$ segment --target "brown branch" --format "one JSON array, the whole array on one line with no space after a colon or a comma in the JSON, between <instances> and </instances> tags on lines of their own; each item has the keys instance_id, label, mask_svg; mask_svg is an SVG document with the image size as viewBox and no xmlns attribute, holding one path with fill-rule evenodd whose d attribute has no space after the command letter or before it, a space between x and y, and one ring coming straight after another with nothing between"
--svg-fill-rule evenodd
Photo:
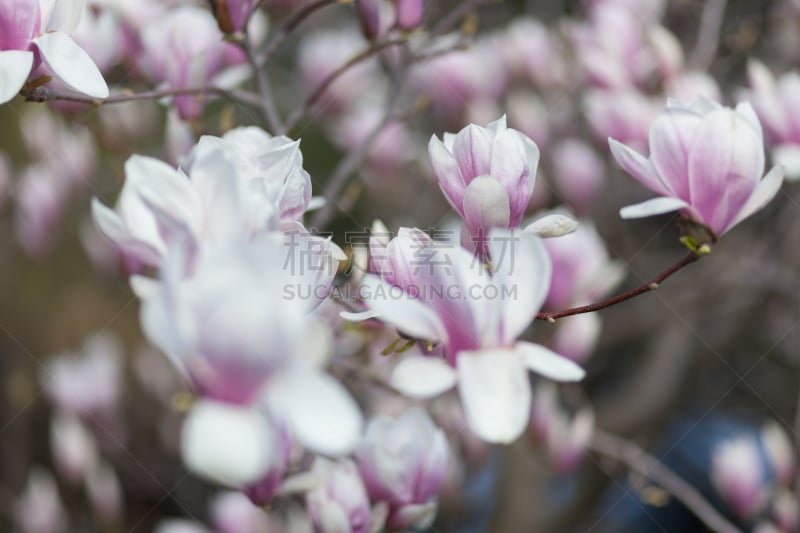
<instances>
[{"instance_id":1,"label":"brown branch","mask_svg":"<svg viewBox=\"0 0 800 533\"><path fill-rule=\"evenodd\" d=\"M536 319L554 322L557 318L597 311L617 304L635 297L641 294L651 291L656 290L661 283L675 273L684 267L698 260L702 255L695 252L691 251L680 260L672 265L648 282L630 290L602 301L587 305L570 308L563 310L551 312L541 312L536 314Z\"/></svg>"},{"instance_id":2,"label":"brown branch","mask_svg":"<svg viewBox=\"0 0 800 533\"><path fill-rule=\"evenodd\" d=\"M315 12L329 5L336 4L340 0L317 0L302 7L289 17L284 23L272 36L267 43L263 53L259 60L259 64L263 65L269 61L269 60L300 24Z\"/></svg>"},{"instance_id":3,"label":"brown branch","mask_svg":"<svg viewBox=\"0 0 800 533\"><path fill-rule=\"evenodd\" d=\"M372 57L387 48L405 43L406 37L396 38L376 43L354 56L324 79L320 84L301 106L293 112L287 120L286 126L284 131L288 131L295 127L299 121L313 106L317 104L330 86L340 77L353 67L358 64Z\"/></svg>"},{"instance_id":4,"label":"brown branch","mask_svg":"<svg viewBox=\"0 0 800 533\"><path fill-rule=\"evenodd\" d=\"M258 97L251 93L241 91L231 90L212 86L175 89L167 89L146 91L137 93L129 92L124 92L102 99L94 98L75 93L62 93L51 90L46 87L38 87L34 89L21 91L22 96L29 102L66 101L91 105L102 105L144 100L154 100L173 96L192 95L215 94L226 97L232 100L256 106L260 105Z\"/></svg>"},{"instance_id":5,"label":"brown branch","mask_svg":"<svg viewBox=\"0 0 800 533\"><path fill-rule=\"evenodd\" d=\"M660 486L668 492L688 509L711 530L720 533L742 533L742 531L720 514L703 496L700 492L653 456L650 455L632 442L596 429L588 448L596 453L615 459L623 463L631 470L636 472Z\"/></svg>"}]
</instances>

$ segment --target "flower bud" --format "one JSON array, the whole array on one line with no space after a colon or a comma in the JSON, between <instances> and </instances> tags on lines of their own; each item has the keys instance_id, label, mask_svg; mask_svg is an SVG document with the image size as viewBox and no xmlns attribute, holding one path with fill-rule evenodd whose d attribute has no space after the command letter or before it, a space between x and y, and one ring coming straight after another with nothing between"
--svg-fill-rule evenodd
<instances>
[{"instance_id":1,"label":"flower bud","mask_svg":"<svg viewBox=\"0 0 800 533\"><path fill-rule=\"evenodd\" d=\"M765 498L764 477L764 469L757 444L752 438L743 436L727 440L715 446L712 452L712 458L711 481L716 491L730 508L739 516L743 518L748 518L752 516L762 507Z\"/></svg>"},{"instance_id":2,"label":"flower bud","mask_svg":"<svg viewBox=\"0 0 800 533\"><path fill-rule=\"evenodd\" d=\"M249 15L253 8L256 0L211 0L212 8L219 27L222 32L226 34L232 34L244 31Z\"/></svg>"},{"instance_id":3,"label":"flower bud","mask_svg":"<svg viewBox=\"0 0 800 533\"><path fill-rule=\"evenodd\" d=\"M337 462L317 456L312 471L318 477L319 485L308 493L306 497L307 508L317 533L336 533L346 531L354 533L367 533L370 529L370 505L363 482L354 463L348 459Z\"/></svg>"},{"instance_id":4,"label":"flower bud","mask_svg":"<svg viewBox=\"0 0 800 533\"><path fill-rule=\"evenodd\" d=\"M443 482L448 460L448 445L444 433L436 427L428 414L421 408L417 407L407 411L399 417L377 416L369 422L364 439L356 454L360 469L372 499L389 503L388 528L402 530L410 528L426 528L434 519L437 507L436 496Z\"/></svg>"},{"instance_id":5,"label":"flower bud","mask_svg":"<svg viewBox=\"0 0 800 533\"><path fill-rule=\"evenodd\" d=\"M416 270L423 266L425 257L421 252L434 241L427 234L417 228L400 228L396 237L389 240L388 231L382 223L377 221L373 226L369 244L370 260L370 270L379 275L386 282L402 289L409 294L413 294L414 274Z\"/></svg>"},{"instance_id":6,"label":"flower bud","mask_svg":"<svg viewBox=\"0 0 800 533\"><path fill-rule=\"evenodd\" d=\"M424 5L422 0L397 0L396 4L397 14L397 26L404 30L410 31L416 29L422 21L424 9Z\"/></svg>"}]
</instances>

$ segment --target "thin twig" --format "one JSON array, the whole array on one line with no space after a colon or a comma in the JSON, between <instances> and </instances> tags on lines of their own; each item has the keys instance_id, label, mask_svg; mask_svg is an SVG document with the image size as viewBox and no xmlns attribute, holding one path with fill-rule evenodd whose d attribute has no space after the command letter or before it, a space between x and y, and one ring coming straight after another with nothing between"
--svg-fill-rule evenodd
<instances>
[{"instance_id":1,"label":"thin twig","mask_svg":"<svg viewBox=\"0 0 800 533\"><path fill-rule=\"evenodd\" d=\"M718 533L742 533L742 531L720 514L703 496L700 492L654 457L648 454L635 444L629 441L596 429L588 448L596 453L619 460L631 470L636 472L649 479L667 491L688 509L710 529Z\"/></svg>"},{"instance_id":2,"label":"thin twig","mask_svg":"<svg viewBox=\"0 0 800 533\"><path fill-rule=\"evenodd\" d=\"M698 260L702 255L692 251L651 280L635 288L615 296L599 302L587 305L575 307L553 312L541 312L536 315L536 319L554 322L557 318L597 311L617 304L635 297L646 292L656 290L660 284L669 277L684 267Z\"/></svg>"},{"instance_id":3,"label":"thin twig","mask_svg":"<svg viewBox=\"0 0 800 533\"><path fill-rule=\"evenodd\" d=\"M311 217L310 228L323 228L330 222L339 205L338 200L340 193L344 188L349 178L366 155L383 130L393 118L393 109L400 91L399 86L395 90L395 95L391 97L382 120L367 134L363 143L341 160L326 183L325 192L327 201L325 205Z\"/></svg>"},{"instance_id":4,"label":"thin twig","mask_svg":"<svg viewBox=\"0 0 800 533\"><path fill-rule=\"evenodd\" d=\"M233 90L212 86L186 88L154 90L135 93L131 92L125 92L102 99L88 97L77 93L61 93L45 87L38 87L34 89L20 92L28 102L66 101L91 105L103 105L142 100L154 100L173 96L192 95L215 94L226 97L232 100L255 106L260 106L259 98L254 94L248 92Z\"/></svg>"},{"instance_id":5,"label":"thin twig","mask_svg":"<svg viewBox=\"0 0 800 533\"><path fill-rule=\"evenodd\" d=\"M341 76L356 65L372 57L387 48L405 43L407 37L401 37L380 42L373 45L354 56L324 79L311 95L307 98L303 104L293 112L287 120L284 131L288 131L295 127L299 121L322 97L330 86Z\"/></svg>"},{"instance_id":6,"label":"thin twig","mask_svg":"<svg viewBox=\"0 0 800 533\"><path fill-rule=\"evenodd\" d=\"M275 133L284 131L283 123L278 113L269 79L268 73L266 68L259 65L256 55L248 36L244 36L246 37L237 43L245 53L254 74L257 88L260 98L260 103L259 108L266 124L267 128L271 133Z\"/></svg>"},{"instance_id":7,"label":"thin twig","mask_svg":"<svg viewBox=\"0 0 800 533\"><path fill-rule=\"evenodd\" d=\"M338 3L338 0L317 0L302 7L288 18L284 23L271 37L267 43L263 53L259 59L259 65L265 65L275 53L288 38L298 26L312 14L318 10L327 6Z\"/></svg>"}]
</instances>

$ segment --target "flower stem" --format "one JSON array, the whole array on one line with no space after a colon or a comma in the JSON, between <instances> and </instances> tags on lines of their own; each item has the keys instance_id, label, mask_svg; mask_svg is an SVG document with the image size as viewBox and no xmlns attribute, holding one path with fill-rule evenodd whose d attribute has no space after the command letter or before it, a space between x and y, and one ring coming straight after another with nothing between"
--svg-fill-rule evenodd
<instances>
[{"instance_id":1,"label":"flower stem","mask_svg":"<svg viewBox=\"0 0 800 533\"><path fill-rule=\"evenodd\" d=\"M598 302L582 306L575 307L553 312L541 312L536 314L536 319L545 320L552 323L556 319L569 316L597 311L617 304L635 297L641 294L657 289L662 282L684 267L698 260L703 254L691 250L688 254L649 281L628 291Z\"/></svg>"},{"instance_id":2,"label":"flower stem","mask_svg":"<svg viewBox=\"0 0 800 533\"><path fill-rule=\"evenodd\" d=\"M649 479L667 491L687 508L711 530L721 533L741 533L743 532L720 514L702 495L699 491L668 468L655 457L648 454L634 443L624 439L601 431L596 429L588 448L598 454L613 458L623 463L632 471L636 472Z\"/></svg>"}]
</instances>

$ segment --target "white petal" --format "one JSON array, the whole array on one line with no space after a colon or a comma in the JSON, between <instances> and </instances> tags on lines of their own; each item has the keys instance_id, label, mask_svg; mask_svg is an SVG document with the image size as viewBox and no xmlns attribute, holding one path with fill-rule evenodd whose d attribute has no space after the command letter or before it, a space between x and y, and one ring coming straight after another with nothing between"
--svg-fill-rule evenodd
<instances>
[{"instance_id":1,"label":"white petal","mask_svg":"<svg viewBox=\"0 0 800 533\"><path fill-rule=\"evenodd\" d=\"M435 312L417 300L405 294L401 289L394 287L371 275L366 275L363 280L360 293L371 310L366 313L358 314L342 313L342 317L349 320L363 320L367 318L376 318L393 326L404 334L413 338L423 339L437 343L446 340L445 329Z\"/></svg>"},{"instance_id":2,"label":"white petal","mask_svg":"<svg viewBox=\"0 0 800 533\"><path fill-rule=\"evenodd\" d=\"M133 236L117 213L100 202L97 198L93 198L91 207L93 220L102 233L111 240L123 251L134 256L143 263L154 266L160 262L160 254L157 249L147 243Z\"/></svg>"},{"instance_id":3,"label":"white petal","mask_svg":"<svg viewBox=\"0 0 800 533\"><path fill-rule=\"evenodd\" d=\"M677 210L689 206L686 202L677 198L665 197L660 197L624 207L620 211L620 216L625 219L646 217L665 213Z\"/></svg>"},{"instance_id":4,"label":"white petal","mask_svg":"<svg viewBox=\"0 0 800 533\"><path fill-rule=\"evenodd\" d=\"M265 473L271 463L274 443L274 433L265 416L255 410L212 401L201 401L194 406L185 421L181 439L181 448L184 461L189 469L212 480L235 487L254 482Z\"/></svg>"},{"instance_id":5,"label":"white petal","mask_svg":"<svg viewBox=\"0 0 800 533\"><path fill-rule=\"evenodd\" d=\"M784 176L787 181L796 181L800 180L800 145L787 143L776 146L772 151L772 157L774 164L784 166Z\"/></svg>"},{"instance_id":6,"label":"white petal","mask_svg":"<svg viewBox=\"0 0 800 533\"><path fill-rule=\"evenodd\" d=\"M297 370L276 378L276 383L269 392L269 404L276 414L286 421L292 433L303 445L316 452L331 455L342 455L350 453L358 442L362 434L363 418L356 403L344 387L333 378L325 374L312 371Z\"/></svg>"},{"instance_id":7,"label":"white petal","mask_svg":"<svg viewBox=\"0 0 800 533\"><path fill-rule=\"evenodd\" d=\"M59 31L67 33L73 32L78 26L80 22L85 9L86 0L56 0L53 5L49 15L46 27L46 31Z\"/></svg>"},{"instance_id":8,"label":"white petal","mask_svg":"<svg viewBox=\"0 0 800 533\"><path fill-rule=\"evenodd\" d=\"M536 235L541 238L551 238L558 237L572 233L577 229L578 223L575 219L561 214L552 214L541 217L527 226L523 231Z\"/></svg>"},{"instance_id":9,"label":"white petal","mask_svg":"<svg viewBox=\"0 0 800 533\"><path fill-rule=\"evenodd\" d=\"M0 104L7 102L16 96L22 88L26 80L32 69L34 56L32 52L12 50L10 51L0 51Z\"/></svg>"},{"instance_id":10,"label":"white petal","mask_svg":"<svg viewBox=\"0 0 800 533\"><path fill-rule=\"evenodd\" d=\"M512 342L525 330L541 307L549 291L552 275L552 262L543 241L534 235L523 232L512 232L496 229L490 233L489 245L493 266L493 274L492 282L500 289L498 293L503 300L501 308L504 339L500 342Z\"/></svg>"},{"instance_id":11,"label":"white petal","mask_svg":"<svg viewBox=\"0 0 800 533\"><path fill-rule=\"evenodd\" d=\"M650 161L634 150L627 146L613 139L609 138L609 146L613 156L619 165L633 177L641 183L655 192L662 194L670 194L671 192L667 185L658 174Z\"/></svg>"},{"instance_id":12,"label":"white petal","mask_svg":"<svg viewBox=\"0 0 800 533\"><path fill-rule=\"evenodd\" d=\"M59 32L51 32L41 35L33 40L41 53L44 60L55 75L75 90L95 98L107 98L109 94L109 89L100 71L85 51L81 48L66 34Z\"/></svg>"},{"instance_id":13,"label":"white petal","mask_svg":"<svg viewBox=\"0 0 800 533\"><path fill-rule=\"evenodd\" d=\"M522 356L514 350L500 349L472 352L461 352L458 356L457 368L460 394L465 413L471 428L479 437L489 442L504 443L512 442L524 431L529 419L531 399L531 390Z\"/></svg>"},{"instance_id":14,"label":"white petal","mask_svg":"<svg viewBox=\"0 0 800 533\"><path fill-rule=\"evenodd\" d=\"M391 377L391 385L403 394L413 398L430 398L438 395L453 387L456 382L456 374L453 368L441 359L430 357L413 356L403 359L395 368Z\"/></svg>"},{"instance_id":15,"label":"white petal","mask_svg":"<svg viewBox=\"0 0 800 533\"><path fill-rule=\"evenodd\" d=\"M776 165L760 180L752 194L735 218L725 231L728 231L738 224L764 207L772 200L779 190L783 182L784 174L784 166Z\"/></svg>"},{"instance_id":16,"label":"white petal","mask_svg":"<svg viewBox=\"0 0 800 533\"><path fill-rule=\"evenodd\" d=\"M529 369L552 380L569 382L574 381L580 381L585 376L585 372L582 368L572 361L540 345L526 342L518 342L516 348L524 357L524 362Z\"/></svg>"}]
</instances>

